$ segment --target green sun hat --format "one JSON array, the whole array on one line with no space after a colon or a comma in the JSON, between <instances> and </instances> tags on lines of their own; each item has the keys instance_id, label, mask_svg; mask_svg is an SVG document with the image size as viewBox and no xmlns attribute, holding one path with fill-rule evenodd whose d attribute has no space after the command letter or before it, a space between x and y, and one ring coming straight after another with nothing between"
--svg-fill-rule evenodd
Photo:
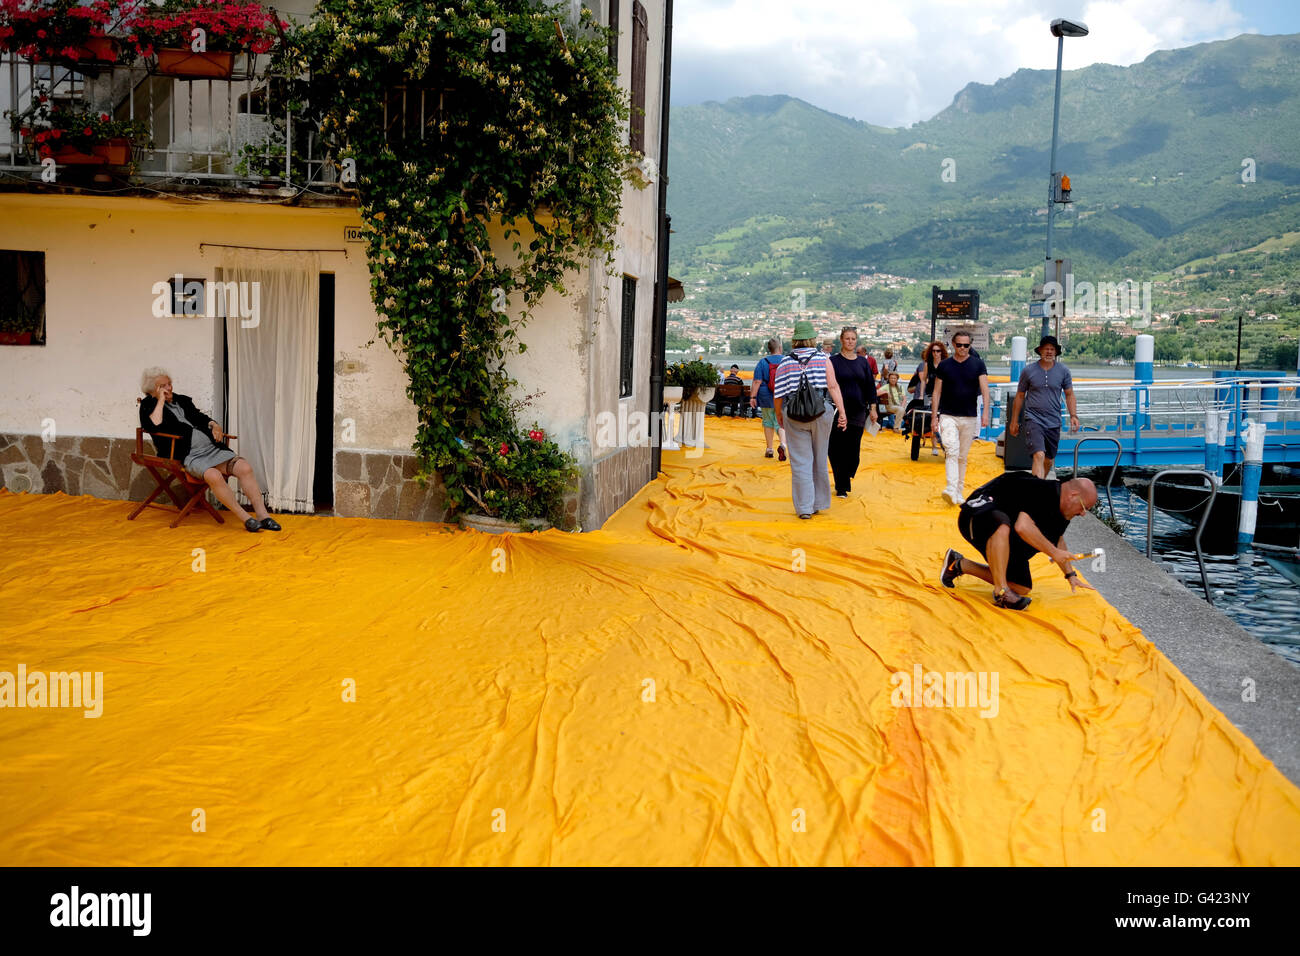
<instances>
[{"instance_id":1,"label":"green sun hat","mask_svg":"<svg viewBox=\"0 0 1300 956\"><path fill-rule=\"evenodd\" d=\"M816 333L813 324L807 320L797 320L794 326L792 339L796 340L811 339L816 337Z\"/></svg>"}]
</instances>

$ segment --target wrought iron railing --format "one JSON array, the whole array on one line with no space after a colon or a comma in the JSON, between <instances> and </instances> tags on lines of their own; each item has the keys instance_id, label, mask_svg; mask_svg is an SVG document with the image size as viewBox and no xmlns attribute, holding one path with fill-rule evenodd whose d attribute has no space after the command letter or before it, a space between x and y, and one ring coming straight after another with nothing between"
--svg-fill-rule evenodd
<instances>
[{"instance_id":1,"label":"wrought iron railing","mask_svg":"<svg viewBox=\"0 0 1300 956\"><path fill-rule=\"evenodd\" d=\"M120 119L142 120L152 145L136 145L132 177L156 189L175 184L224 186L253 185L299 188L339 187L339 165L332 145L308 117L272 105L285 102L288 78L259 71L257 59L239 58L244 70L227 79L182 80L153 74L144 66L116 66L87 74L63 65L32 62L7 54L0 56L0 105L12 116L28 110L34 96L44 94L56 102L91 107ZM11 180L36 178L41 163L30 146L7 121L0 128L0 172Z\"/></svg>"}]
</instances>

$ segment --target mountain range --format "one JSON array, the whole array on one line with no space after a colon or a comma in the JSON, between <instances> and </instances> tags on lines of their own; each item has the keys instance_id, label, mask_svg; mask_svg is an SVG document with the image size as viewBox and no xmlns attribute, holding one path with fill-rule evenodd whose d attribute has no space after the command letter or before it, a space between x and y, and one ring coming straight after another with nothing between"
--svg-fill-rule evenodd
<instances>
[{"instance_id":1,"label":"mountain range","mask_svg":"<svg viewBox=\"0 0 1300 956\"><path fill-rule=\"evenodd\" d=\"M934 118L905 128L883 128L837 115L790 96L754 96L677 108L671 114L668 199L675 232L670 256L673 274L696 284L706 304L727 308L788 303L791 285L874 270L925 280L1042 269L1055 71L1022 69L991 85L970 83ZM1145 281L1210 257L1256 248L1273 239L1271 267L1289 272L1300 263L1300 243L1277 242L1300 229L1300 35L1242 37L1153 54L1131 67L1096 65L1063 73L1058 168L1071 176L1073 201L1057 217L1054 253L1070 257L1080 277Z\"/></svg>"}]
</instances>

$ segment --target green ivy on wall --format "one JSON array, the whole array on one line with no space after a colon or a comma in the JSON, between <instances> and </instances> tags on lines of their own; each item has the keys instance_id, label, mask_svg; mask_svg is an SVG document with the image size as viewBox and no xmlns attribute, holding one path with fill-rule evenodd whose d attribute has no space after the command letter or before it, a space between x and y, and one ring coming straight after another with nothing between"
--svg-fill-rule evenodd
<instances>
[{"instance_id":1,"label":"green ivy on wall","mask_svg":"<svg viewBox=\"0 0 1300 956\"><path fill-rule=\"evenodd\" d=\"M560 524L565 489L576 473L575 461L551 441L524 433L518 420L528 402L511 402L507 358L524 350L519 333L548 290L563 290L564 278L594 263L610 268L625 171L635 158L623 143L628 107L608 55L608 33L584 7L579 29L564 28L551 11L530 3L464 0L427 3L386 0L321 0L310 23L293 35L280 54L277 70L305 78L294 95L317 113L324 136L335 138L341 160L353 159L380 334L404 359L409 396L418 410L417 452L423 480L439 473L456 510L478 510L500 518L546 517ZM503 233L510 252L499 257L490 247L489 228ZM583 383L557 380L547 390L584 388Z\"/></svg>"}]
</instances>

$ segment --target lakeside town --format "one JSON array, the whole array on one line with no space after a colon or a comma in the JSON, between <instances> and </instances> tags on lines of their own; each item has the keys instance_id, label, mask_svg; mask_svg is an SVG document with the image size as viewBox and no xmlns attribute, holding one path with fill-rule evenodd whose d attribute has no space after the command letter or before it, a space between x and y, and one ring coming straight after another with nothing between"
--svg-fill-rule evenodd
<instances>
[{"instance_id":1,"label":"lakeside town","mask_svg":"<svg viewBox=\"0 0 1300 956\"><path fill-rule=\"evenodd\" d=\"M930 309L901 309L873 312L838 310L722 310L690 305L708 285L700 279L695 292L686 292L685 302L668 311L668 350L672 352L745 357L761 354L762 343L776 331L806 317L828 329L851 325L857 327L860 343L875 349L889 348L903 357L920 357L932 331ZM1102 360L1107 364L1120 366L1131 363L1132 342L1139 333L1154 334L1184 328L1194 332L1208 331L1223 322L1235 323L1238 312L1253 323L1277 323L1279 314L1252 308L1234 309L1224 305L1191 305L1175 310L1150 310L1151 294L1149 283L1145 303L1137 291L1108 303L1106 295L1097 295L1097 304L1104 307L1085 311L1068 309L1058 328L1064 343L1071 337L1109 334L1129 341L1130 359L1117 356ZM990 343L995 349L1008 350L1013 336L1034 336L1042 321L1029 315L1028 307L998 303L981 303L979 321L988 325ZM918 284L916 279L884 273L864 273L846 285L852 290L899 289ZM1234 356L1206 354L1198 361L1184 361L1186 356L1160 355L1158 359L1197 368L1229 364ZM1167 283L1155 282L1155 292L1163 301L1188 295ZM1262 288L1255 294L1260 297L1279 295L1287 290Z\"/></svg>"}]
</instances>

